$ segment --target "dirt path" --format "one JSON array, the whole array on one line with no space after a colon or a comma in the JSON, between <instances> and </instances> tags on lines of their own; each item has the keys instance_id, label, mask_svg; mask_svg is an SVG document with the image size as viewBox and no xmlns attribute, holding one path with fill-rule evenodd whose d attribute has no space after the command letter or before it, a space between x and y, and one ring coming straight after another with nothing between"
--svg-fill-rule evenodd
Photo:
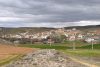
<instances>
[{"instance_id":1,"label":"dirt path","mask_svg":"<svg viewBox=\"0 0 100 67\"><path fill-rule=\"evenodd\" d=\"M73 57L69 57L70 59L74 61L82 64L89 67L99 67L99 66L92 64L90 64L86 62L79 60Z\"/></svg>"}]
</instances>

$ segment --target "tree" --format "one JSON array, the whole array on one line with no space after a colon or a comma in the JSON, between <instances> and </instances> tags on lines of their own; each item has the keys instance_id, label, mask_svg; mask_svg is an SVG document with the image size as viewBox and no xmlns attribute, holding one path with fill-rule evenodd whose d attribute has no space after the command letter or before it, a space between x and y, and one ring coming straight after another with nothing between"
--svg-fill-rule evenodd
<instances>
[{"instance_id":1,"label":"tree","mask_svg":"<svg viewBox=\"0 0 100 67\"><path fill-rule=\"evenodd\" d=\"M60 35L60 39L62 40L63 43L66 39L66 36L64 35Z\"/></svg>"}]
</instances>

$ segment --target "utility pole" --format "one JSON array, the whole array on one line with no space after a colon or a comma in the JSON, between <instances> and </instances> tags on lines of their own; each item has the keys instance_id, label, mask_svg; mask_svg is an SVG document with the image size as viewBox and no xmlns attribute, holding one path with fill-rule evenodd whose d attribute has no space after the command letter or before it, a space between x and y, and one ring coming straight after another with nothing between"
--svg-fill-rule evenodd
<instances>
[{"instance_id":1,"label":"utility pole","mask_svg":"<svg viewBox=\"0 0 100 67\"><path fill-rule=\"evenodd\" d=\"M51 38L48 39L50 45L51 47Z\"/></svg>"},{"instance_id":2,"label":"utility pole","mask_svg":"<svg viewBox=\"0 0 100 67\"><path fill-rule=\"evenodd\" d=\"M50 34L49 43L51 47L52 35L51 37L51 32L48 34Z\"/></svg>"},{"instance_id":3,"label":"utility pole","mask_svg":"<svg viewBox=\"0 0 100 67\"><path fill-rule=\"evenodd\" d=\"M75 50L76 49L74 40L73 42L73 50Z\"/></svg>"},{"instance_id":4,"label":"utility pole","mask_svg":"<svg viewBox=\"0 0 100 67\"><path fill-rule=\"evenodd\" d=\"M75 36L73 40L73 50L76 50L76 43L75 45L76 37L76 33L73 35Z\"/></svg>"},{"instance_id":5,"label":"utility pole","mask_svg":"<svg viewBox=\"0 0 100 67\"><path fill-rule=\"evenodd\" d=\"M51 38L50 40L50 47L51 45Z\"/></svg>"},{"instance_id":6,"label":"utility pole","mask_svg":"<svg viewBox=\"0 0 100 67\"><path fill-rule=\"evenodd\" d=\"M73 50L77 49L76 48L76 44L75 44L77 33L76 32L76 28L73 28L72 31L74 31L73 37L72 42L73 40Z\"/></svg>"},{"instance_id":7,"label":"utility pole","mask_svg":"<svg viewBox=\"0 0 100 67\"><path fill-rule=\"evenodd\" d=\"M94 48L93 39L92 41L91 39L92 51Z\"/></svg>"}]
</instances>

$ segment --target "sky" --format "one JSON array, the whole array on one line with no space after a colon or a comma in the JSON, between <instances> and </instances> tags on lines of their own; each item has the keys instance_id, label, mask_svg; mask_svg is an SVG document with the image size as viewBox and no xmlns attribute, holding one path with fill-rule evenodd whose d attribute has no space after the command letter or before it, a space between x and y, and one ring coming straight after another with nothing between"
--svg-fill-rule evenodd
<instances>
[{"instance_id":1,"label":"sky","mask_svg":"<svg viewBox=\"0 0 100 67\"><path fill-rule=\"evenodd\" d=\"M0 27L53 27L57 28L64 27L73 26L77 26L94 25L100 25L100 0L0 0Z\"/></svg>"}]
</instances>

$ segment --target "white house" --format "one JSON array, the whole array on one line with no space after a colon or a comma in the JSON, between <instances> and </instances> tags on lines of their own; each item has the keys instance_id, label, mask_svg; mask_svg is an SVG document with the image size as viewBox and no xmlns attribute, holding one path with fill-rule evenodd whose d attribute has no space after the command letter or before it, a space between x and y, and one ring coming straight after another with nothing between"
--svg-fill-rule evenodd
<instances>
[{"instance_id":1,"label":"white house","mask_svg":"<svg viewBox=\"0 0 100 67\"><path fill-rule=\"evenodd\" d=\"M95 40L92 38L86 38L85 41L89 43L90 43Z\"/></svg>"}]
</instances>

